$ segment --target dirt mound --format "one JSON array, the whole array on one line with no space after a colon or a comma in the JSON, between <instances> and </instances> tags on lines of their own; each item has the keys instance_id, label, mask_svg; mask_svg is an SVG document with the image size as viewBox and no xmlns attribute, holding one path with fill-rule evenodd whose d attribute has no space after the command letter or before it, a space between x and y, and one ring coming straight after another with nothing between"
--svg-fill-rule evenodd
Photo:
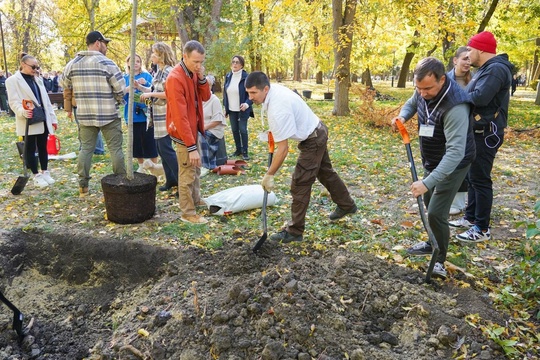
<instances>
[{"instance_id":1,"label":"dirt mound","mask_svg":"<svg viewBox=\"0 0 540 360\"><path fill-rule=\"evenodd\" d=\"M35 323L21 347L10 329L10 314L0 313L0 358L71 359L178 359L185 360L216 359L450 359L454 351L464 344L481 359L504 359L496 345L487 341L463 320L466 314L475 313L495 321L501 317L490 306L485 296L470 289L450 288L441 283L426 285L422 273L390 264L371 255L336 249L325 252L295 253L294 248L267 242L258 257L251 252L251 244L239 241L227 242L222 249L214 252L193 248L175 250L146 246L136 241L125 242L21 233L0 240L0 264L5 270L2 279L6 295ZM164 274L157 270L166 263Z\"/></svg>"}]
</instances>

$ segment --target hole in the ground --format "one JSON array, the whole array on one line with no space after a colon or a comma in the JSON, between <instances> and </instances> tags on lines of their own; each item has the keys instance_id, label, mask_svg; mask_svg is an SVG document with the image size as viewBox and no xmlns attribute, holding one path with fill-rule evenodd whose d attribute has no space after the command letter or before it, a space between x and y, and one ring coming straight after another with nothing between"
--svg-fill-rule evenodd
<instances>
[{"instance_id":1,"label":"hole in the ground","mask_svg":"<svg viewBox=\"0 0 540 360\"><path fill-rule=\"evenodd\" d=\"M69 233L61 234L17 231L12 233L0 232L0 291L24 314L23 327L32 326L19 347L16 334L12 329L13 312L0 303L0 358L23 356L37 358L44 354L54 359L74 359L86 357L91 347L110 336L115 326L114 314L130 301L132 291L144 291L145 285L151 284L153 279L159 276L165 264L177 256L176 251L133 241L124 241L75 236Z\"/></svg>"}]
</instances>

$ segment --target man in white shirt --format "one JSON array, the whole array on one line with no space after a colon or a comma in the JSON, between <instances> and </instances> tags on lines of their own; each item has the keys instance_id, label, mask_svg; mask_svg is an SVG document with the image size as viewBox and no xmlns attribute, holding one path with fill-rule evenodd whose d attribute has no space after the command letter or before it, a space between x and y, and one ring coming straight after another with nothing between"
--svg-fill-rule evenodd
<instances>
[{"instance_id":1,"label":"man in white shirt","mask_svg":"<svg viewBox=\"0 0 540 360\"><path fill-rule=\"evenodd\" d=\"M293 199L291 209L292 218L287 227L270 237L270 239L286 243L303 240L303 234L305 227L305 217L310 199L312 186L317 178L329 192L337 207L329 216L330 220L334 221L357 211L357 207L344 183L332 167L327 148L328 129L312 111L302 98L286 87L276 84L271 86L268 78L263 72L253 72L247 77L245 85L250 99L257 104L262 104L262 109L267 115L269 129L272 133L277 147L271 164L262 181L262 187L270 193L274 188L274 176L281 166L288 154L288 139L298 141L299 154L291 183L291 194Z\"/></svg>"}]
</instances>

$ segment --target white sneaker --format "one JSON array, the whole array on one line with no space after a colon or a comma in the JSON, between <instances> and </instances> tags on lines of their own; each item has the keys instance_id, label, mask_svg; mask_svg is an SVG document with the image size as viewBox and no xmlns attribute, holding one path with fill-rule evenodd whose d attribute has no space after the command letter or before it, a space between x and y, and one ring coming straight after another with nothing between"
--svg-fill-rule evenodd
<instances>
[{"instance_id":1,"label":"white sneaker","mask_svg":"<svg viewBox=\"0 0 540 360\"><path fill-rule=\"evenodd\" d=\"M145 159L143 163L142 164L142 168L150 172L150 171L154 166L154 162L150 159Z\"/></svg>"},{"instance_id":2,"label":"white sneaker","mask_svg":"<svg viewBox=\"0 0 540 360\"><path fill-rule=\"evenodd\" d=\"M490 228L485 232L482 231L478 226L474 225L470 229L463 233L456 235L456 238L461 241L475 243L491 240Z\"/></svg>"},{"instance_id":3,"label":"white sneaker","mask_svg":"<svg viewBox=\"0 0 540 360\"><path fill-rule=\"evenodd\" d=\"M139 166L136 172L141 173L146 173L146 172L142 165L139 165Z\"/></svg>"},{"instance_id":4,"label":"white sneaker","mask_svg":"<svg viewBox=\"0 0 540 360\"><path fill-rule=\"evenodd\" d=\"M47 170L45 171L43 171L42 176L45 181L50 185L55 183L55 180L50 176L50 172Z\"/></svg>"},{"instance_id":5,"label":"white sneaker","mask_svg":"<svg viewBox=\"0 0 540 360\"><path fill-rule=\"evenodd\" d=\"M447 272L443 264L436 262L434 266L433 271L432 273L434 277L437 277L442 279L446 279L447 277Z\"/></svg>"},{"instance_id":6,"label":"white sneaker","mask_svg":"<svg viewBox=\"0 0 540 360\"><path fill-rule=\"evenodd\" d=\"M200 176L201 178L207 175L210 171L210 170L204 167L201 167L201 171Z\"/></svg>"},{"instance_id":7,"label":"white sneaker","mask_svg":"<svg viewBox=\"0 0 540 360\"><path fill-rule=\"evenodd\" d=\"M449 221L449 225L452 227L461 228L471 228L474 224L470 222L464 217L458 219L457 220Z\"/></svg>"},{"instance_id":8,"label":"white sneaker","mask_svg":"<svg viewBox=\"0 0 540 360\"><path fill-rule=\"evenodd\" d=\"M457 215L461 213L461 209L457 208L451 207L449 213L449 215Z\"/></svg>"},{"instance_id":9,"label":"white sneaker","mask_svg":"<svg viewBox=\"0 0 540 360\"><path fill-rule=\"evenodd\" d=\"M40 187L45 187L49 185L49 183L44 179L43 174L38 173L38 174L35 175L33 181L34 179L34 185Z\"/></svg>"}]
</instances>

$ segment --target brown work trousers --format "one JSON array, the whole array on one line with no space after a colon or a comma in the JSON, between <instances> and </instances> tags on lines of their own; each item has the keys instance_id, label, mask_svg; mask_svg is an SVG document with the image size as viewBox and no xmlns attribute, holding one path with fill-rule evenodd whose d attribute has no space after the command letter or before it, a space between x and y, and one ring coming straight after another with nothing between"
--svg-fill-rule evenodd
<instances>
[{"instance_id":1,"label":"brown work trousers","mask_svg":"<svg viewBox=\"0 0 540 360\"><path fill-rule=\"evenodd\" d=\"M305 227L305 217L310 201L312 186L316 179L329 191L332 201L338 205L342 210L351 210L355 205L354 200L352 199L346 186L342 180L332 167L327 148L328 130L326 126L321 122L318 128L305 140L297 144L300 151L292 178L291 187L292 202L291 211L292 220L288 223L287 230L290 234L297 235L303 234Z\"/></svg>"}]
</instances>

